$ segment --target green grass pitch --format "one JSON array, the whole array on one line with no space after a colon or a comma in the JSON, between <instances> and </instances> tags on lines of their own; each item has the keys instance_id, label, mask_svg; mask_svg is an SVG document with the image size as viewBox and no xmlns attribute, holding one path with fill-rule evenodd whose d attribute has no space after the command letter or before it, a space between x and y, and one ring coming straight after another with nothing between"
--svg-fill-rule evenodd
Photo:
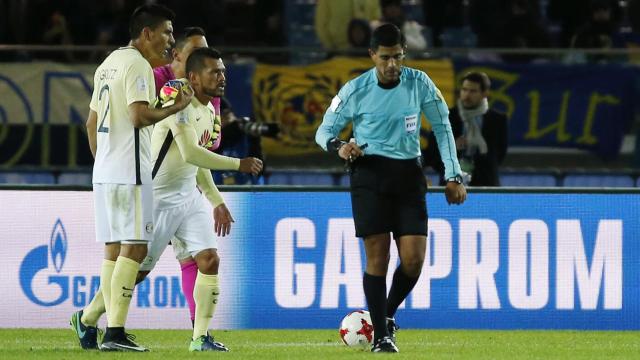
<instances>
[{"instance_id":1,"label":"green grass pitch","mask_svg":"<svg viewBox=\"0 0 640 360\"><path fill-rule=\"evenodd\" d=\"M398 359L613 359L640 359L640 332L548 331L481 331L459 330L417 330L401 329L398 333L399 354L374 354L345 347L339 340L337 330L247 330L215 331L214 336L230 348L232 352L209 354L188 352L189 332L185 330L142 330L132 331L141 345L149 347L151 352L142 354L136 353L101 353L97 351L84 351L80 349L73 332L69 329L0 329L0 359L146 359L159 359L163 360L204 358L229 359L362 359L383 356Z\"/></svg>"}]
</instances>

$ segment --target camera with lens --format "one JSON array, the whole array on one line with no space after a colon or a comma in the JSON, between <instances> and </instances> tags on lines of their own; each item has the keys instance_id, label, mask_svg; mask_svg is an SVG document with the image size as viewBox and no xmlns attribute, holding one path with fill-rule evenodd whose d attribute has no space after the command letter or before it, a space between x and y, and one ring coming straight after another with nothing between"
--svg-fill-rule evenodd
<instances>
[{"instance_id":1,"label":"camera with lens","mask_svg":"<svg viewBox=\"0 0 640 360\"><path fill-rule=\"evenodd\" d=\"M277 136L280 131L279 125L275 123L256 122L252 119L248 117L242 117L237 119L239 129L246 134L253 137L260 137L262 136L274 138Z\"/></svg>"}]
</instances>

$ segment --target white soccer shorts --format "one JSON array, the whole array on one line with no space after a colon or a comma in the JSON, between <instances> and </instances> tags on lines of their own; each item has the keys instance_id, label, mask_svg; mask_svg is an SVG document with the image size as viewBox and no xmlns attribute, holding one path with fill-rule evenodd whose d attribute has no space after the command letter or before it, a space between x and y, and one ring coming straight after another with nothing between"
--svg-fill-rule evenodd
<instances>
[{"instance_id":1,"label":"white soccer shorts","mask_svg":"<svg viewBox=\"0 0 640 360\"><path fill-rule=\"evenodd\" d=\"M152 184L135 185L131 184L93 184L96 232L96 241L103 243L130 241L144 241L149 242L153 240L153 209Z\"/></svg>"},{"instance_id":2,"label":"white soccer shorts","mask_svg":"<svg viewBox=\"0 0 640 360\"><path fill-rule=\"evenodd\" d=\"M153 241L149 244L147 256L141 266L140 271L151 271L171 240L177 260L181 260L191 256L195 257L196 254L205 249L217 249L217 238L214 231L213 216L212 211L205 198L195 187L194 191L182 205L165 209L155 209L154 214L154 221L156 225Z\"/></svg>"}]
</instances>

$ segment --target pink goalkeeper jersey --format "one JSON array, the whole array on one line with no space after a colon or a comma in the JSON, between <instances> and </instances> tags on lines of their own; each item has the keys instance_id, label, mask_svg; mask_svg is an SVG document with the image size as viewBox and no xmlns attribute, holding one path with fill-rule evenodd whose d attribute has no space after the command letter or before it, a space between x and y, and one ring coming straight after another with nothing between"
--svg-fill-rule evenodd
<instances>
[{"instance_id":1,"label":"pink goalkeeper jersey","mask_svg":"<svg viewBox=\"0 0 640 360\"><path fill-rule=\"evenodd\" d=\"M156 96L158 96L161 88L170 80L174 80L176 78L171 68L171 63L163 66L157 67L153 69L156 87ZM214 109L216 118L221 116L220 105L220 98L214 97L210 102ZM221 131L213 145L211 151L215 150L219 147L221 140L222 134Z\"/></svg>"}]
</instances>

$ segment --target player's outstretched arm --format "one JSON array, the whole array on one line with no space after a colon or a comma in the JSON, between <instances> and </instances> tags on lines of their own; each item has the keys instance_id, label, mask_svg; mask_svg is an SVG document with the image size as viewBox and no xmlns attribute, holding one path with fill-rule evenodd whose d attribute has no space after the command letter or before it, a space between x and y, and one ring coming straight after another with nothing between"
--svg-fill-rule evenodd
<instances>
[{"instance_id":1,"label":"player's outstretched arm","mask_svg":"<svg viewBox=\"0 0 640 360\"><path fill-rule=\"evenodd\" d=\"M130 120L135 128L140 128L154 124L186 108L190 103L193 97L193 90L185 86L182 91L180 91L172 105L160 108L149 107L149 103L140 101L131 103L129 106Z\"/></svg>"},{"instance_id":2,"label":"player's outstretched arm","mask_svg":"<svg viewBox=\"0 0 640 360\"><path fill-rule=\"evenodd\" d=\"M247 157L240 160L240 163L238 171L245 173L249 173L255 176L259 175L262 170L263 166L263 162L259 159L254 157Z\"/></svg>"},{"instance_id":3,"label":"player's outstretched arm","mask_svg":"<svg viewBox=\"0 0 640 360\"><path fill-rule=\"evenodd\" d=\"M96 154L97 148L97 114L94 110L90 110L86 123L87 134L89 143L90 149L94 158Z\"/></svg>"},{"instance_id":4,"label":"player's outstretched arm","mask_svg":"<svg viewBox=\"0 0 640 360\"><path fill-rule=\"evenodd\" d=\"M182 158L186 162L201 168L216 170L238 170L240 166L240 159L224 156L210 151L198 146L198 138L195 130L191 124L178 124L170 118L171 125L171 129L174 134L174 139L177 145Z\"/></svg>"},{"instance_id":5,"label":"player's outstretched arm","mask_svg":"<svg viewBox=\"0 0 640 360\"><path fill-rule=\"evenodd\" d=\"M210 170L201 168L199 168L197 173L196 180L198 185L205 196L213 206L214 229L218 236L223 236L230 234L231 228L231 224L234 220L225 204L223 199L213 180Z\"/></svg>"}]
</instances>

